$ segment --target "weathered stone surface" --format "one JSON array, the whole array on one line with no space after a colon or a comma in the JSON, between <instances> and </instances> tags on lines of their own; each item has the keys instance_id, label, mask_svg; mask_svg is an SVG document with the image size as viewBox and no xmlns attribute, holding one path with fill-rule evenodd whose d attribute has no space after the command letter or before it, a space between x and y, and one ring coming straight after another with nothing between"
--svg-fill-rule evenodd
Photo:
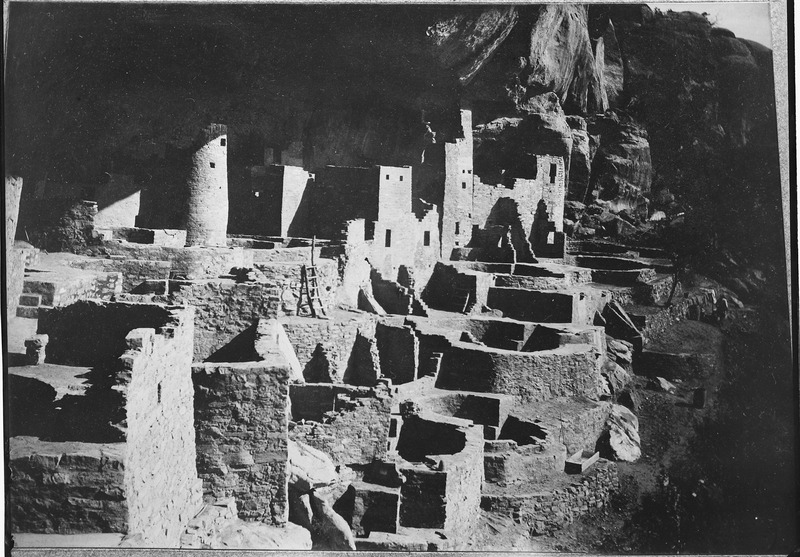
<instances>
[{"instance_id":1,"label":"weathered stone surface","mask_svg":"<svg viewBox=\"0 0 800 557\"><path fill-rule=\"evenodd\" d=\"M626 407L619 405L613 405L608 419L605 426L606 430L598 443L598 447L605 458L630 462L634 462L641 457L641 443L638 431L639 427L638 418Z\"/></svg>"},{"instance_id":2,"label":"weathered stone surface","mask_svg":"<svg viewBox=\"0 0 800 557\"><path fill-rule=\"evenodd\" d=\"M651 389L671 394L673 394L676 392L677 388L674 384L667 380L662 377L656 377L648 381L647 387Z\"/></svg>"},{"instance_id":3,"label":"weathered stone surface","mask_svg":"<svg viewBox=\"0 0 800 557\"><path fill-rule=\"evenodd\" d=\"M589 189L592 157L590 152L589 139L585 120L577 116L568 116L567 121L572 131L572 147L570 155L569 176L567 187L567 199L583 202Z\"/></svg>"},{"instance_id":4,"label":"weathered stone surface","mask_svg":"<svg viewBox=\"0 0 800 557\"><path fill-rule=\"evenodd\" d=\"M647 196L650 192L653 172L647 131L624 112L610 112L602 117L593 120L589 128L589 134L599 136L599 147L592 160L590 191L592 196L612 202L610 208L617 212L626 209L631 213L647 215Z\"/></svg>"},{"instance_id":5,"label":"weathered stone surface","mask_svg":"<svg viewBox=\"0 0 800 557\"><path fill-rule=\"evenodd\" d=\"M26 355L26 361L27 365L36 365L44 363L45 359L45 349L49 340L49 336L45 334L38 334L33 337L25 341Z\"/></svg>"},{"instance_id":6,"label":"weathered stone surface","mask_svg":"<svg viewBox=\"0 0 800 557\"><path fill-rule=\"evenodd\" d=\"M310 501L313 512L314 520L312 524L312 536L315 540L314 549L321 549L346 551L356 549L353 534L346 520L333 510L329 502L314 492L310 492Z\"/></svg>"},{"instance_id":7,"label":"weathered stone surface","mask_svg":"<svg viewBox=\"0 0 800 557\"><path fill-rule=\"evenodd\" d=\"M196 364L192 367L195 392L195 426L197 438L197 471L204 484L205 491L217 498L234 497L237 504L239 517L246 520L258 519L275 524L284 524L288 518L288 394L291 371L286 363L280 359L275 362L266 361L220 364L216 363Z\"/></svg>"},{"instance_id":8,"label":"weathered stone surface","mask_svg":"<svg viewBox=\"0 0 800 557\"><path fill-rule=\"evenodd\" d=\"M622 391L630 382L632 378L628 371L616 363L608 359L603 364L601 372L606 379L610 388L611 394L616 394Z\"/></svg>"},{"instance_id":9,"label":"weathered stone surface","mask_svg":"<svg viewBox=\"0 0 800 557\"><path fill-rule=\"evenodd\" d=\"M350 525L355 536L362 537L367 536L374 531L396 533L399 523L400 487L389 487L363 482L354 482L351 486L353 501L353 511Z\"/></svg>"},{"instance_id":10,"label":"weathered stone surface","mask_svg":"<svg viewBox=\"0 0 800 557\"><path fill-rule=\"evenodd\" d=\"M16 234L17 226L19 215L20 202L23 184L23 178L16 176L5 176L5 235L7 248L13 246Z\"/></svg>"},{"instance_id":11,"label":"weathered stone surface","mask_svg":"<svg viewBox=\"0 0 800 557\"><path fill-rule=\"evenodd\" d=\"M630 371L633 358L633 345L629 342L608 337L607 338L607 353L617 364Z\"/></svg>"},{"instance_id":12,"label":"weathered stone surface","mask_svg":"<svg viewBox=\"0 0 800 557\"><path fill-rule=\"evenodd\" d=\"M331 459L323 452L303 443L295 441L288 441L288 462L287 473L289 485L301 494L306 493L318 488L330 485L338 481L338 475Z\"/></svg>"},{"instance_id":13,"label":"weathered stone surface","mask_svg":"<svg viewBox=\"0 0 800 557\"><path fill-rule=\"evenodd\" d=\"M291 396L295 422L290 432L291 439L300 441L328 454L335 465L367 464L386 456L392 400L391 394L386 384L380 382L373 388L344 385L318 384L291 385ZM302 415L296 412L302 408Z\"/></svg>"},{"instance_id":14,"label":"weathered stone surface","mask_svg":"<svg viewBox=\"0 0 800 557\"><path fill-rule=\"evenodd\" d=\"M477 126L473 131L475 172L490 179L511 178L536 178L538 169L534 155L549 155L563 158L568 173L573 143L572 132L563 113L559 111L526 114L522 117L504 117L496 119L486 124Z\"/></svg>"}]
</instances>

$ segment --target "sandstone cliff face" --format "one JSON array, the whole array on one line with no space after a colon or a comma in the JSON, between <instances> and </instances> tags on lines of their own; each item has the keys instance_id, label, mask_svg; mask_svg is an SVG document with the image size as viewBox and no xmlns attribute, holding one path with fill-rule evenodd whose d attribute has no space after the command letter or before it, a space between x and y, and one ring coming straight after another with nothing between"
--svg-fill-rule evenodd
<instances>
[{"instance_id":1,"label":"sandstone cliff face","mask_svg":"<svg viewBox=\"0 0 800 557\"><path fill-rule=\"evenodd\" d=\"M766 272L780 279L784 262L776 130L774 89L771 50L755 43L735 38L730 31L713 27L703 15L689 12L653 14L649 9L615 6L608 9L624 64L624 92L616 101L647 130L653 157L652 198L676 199L673 211L686 210L685 245L699 261L708 260L727 249L736 254L739 265L765 266ZM730 275L732 267L720 273Z\"/></svg>"},{"instance_id":2,"label":"sandstone cliff face","mask_svg":"<svg viewBox=\"0 0 800 557\"><path fill-rule=\"evenodd\" d=\"M533 96L553 91L569 111L604 111L600 66L594 57L586 7L554 5L513 7L415 6L301 6L144 6L60 7L23 6L12 9L8 66L11 163L24 173L39 172L45 159L64 180L102 176L111 159L148 158L163 142L183 147L207 121L227 122L231 130L230 157L253 165L263 161L262 151L300 145L305 165L312 168L327 164L415 164L419 156L418 138L426 120L445 138L459 123L451 115L458 106L475 102L476 124L514 113ZM500 108L483 111L480 106Z\"/></svg>"},{"instance_id":3,"label":"sandstone cliff face","mask_svg":"<svg viewBox=\"0 0 800 557\"><path fill-rule=\"evenodd\" d=\"M574 170L570 197L584 199L596 189L601 198L640 208L643 197L676 200L674 211L709 206L695 227L709 248L744 237L753 239L752 254L779 238L776 143L771 50L711 26L705 16L689 13L654 13L644 5L396 6L163 6L149 5L55 6L17 3L11 9L7 71L8 170L34 183L43 176L63 182L100 180L110 168L149 179L163 145L186 146L199 128L211 121L227 123L231 131L229 156L232 169L263 163L274 150L291 153L290 159L312 170L327 164L419 164L426 121L444 141L459 132L458 106L472 108L475 125L488 124L477 133L479 157L493 158L492 145L513 144L512 152L563 154ZM600 133L608 107L630 115L632 124ZM586 117L590 129L567 125L564 114Z\"/></svg>"},{"instance_id":4,"label":"sandstone cliff face","mask_svg":"<svg viewBox=\"0 0 800 557\"><path fill-rule=\"evenodd\" d=\"M585 200L590 202L594 198L611 201L610 209L617 212L624 209L633 214L647 215L647 198L650 193L652 177L652 167L649 142L647 132L625 113L612 111L603 116L591 119L588 133L595 137L598 143L597 150L592 159L590 189L587 193Z\"/></svg>"},{"instance_id":5,"label":"sandstone cliff face","mask_svg":"<svg viewBox=\"0 0 800 557\"><path fill-rule=\"evenodd\" d=\"M603 64L595 59L588 23L588 10L586 6L562 4L521 7L517 25L472 83L465 89L465 96L478 110L475 121L486 121L504 112L521 108L529 98L548 92L554 92L568 111L573 113L602 112L606 109L605 94L603 88Z\"/></svg>"}]
</instances>

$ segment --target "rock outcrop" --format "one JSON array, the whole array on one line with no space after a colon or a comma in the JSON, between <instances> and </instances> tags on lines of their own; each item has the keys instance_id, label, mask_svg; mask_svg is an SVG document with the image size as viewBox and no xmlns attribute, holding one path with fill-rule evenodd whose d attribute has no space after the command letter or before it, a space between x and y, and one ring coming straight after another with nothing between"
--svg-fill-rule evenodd
<instances>
[{"instance_id":1,"label":"rock outcrop","mask_svg":"<svg viewBox=\"0 0 800 557\"><path fill-rule=\"evenodd\" d=\"M641 457L641 443L638 431L639 427L638 419L627 407L614 404L605 425L605 430L598 443L598 448L604 458L628 462L634 462Z\"/></svg>"}]
</instances>

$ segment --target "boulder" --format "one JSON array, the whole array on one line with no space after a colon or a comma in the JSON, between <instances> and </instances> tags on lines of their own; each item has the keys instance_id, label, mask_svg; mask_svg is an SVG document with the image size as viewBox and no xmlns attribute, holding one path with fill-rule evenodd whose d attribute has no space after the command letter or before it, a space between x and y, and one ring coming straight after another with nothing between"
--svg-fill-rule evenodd
<instances>
[{"instance_id":1,"label":"boulder","mask_svg":"<svg viewBox=\"0 0 800 557\"><path fill-rule=\"evenodd\" d=\"M331 459L323 452L302 443L290 440L288 446L288 460L287 464L288 482L291 487L301 494L306 493L318 488L331 485L338 481L338 475Z\"/></svg>"},{"instance_id":2,"label":"boulder","mask_svg":"<svg viewBox=\"0 0 800 557\"><path fill-rule=\"evenodd\" d=\"M677 389L676 385L665 379L661 377L655 377L648 382L647 387L652 390L663 392L670 394L674 394Z\"/></svg>"},{"instance_id":3,"label":"boulder","mask_svg":"<svg viewBox=\"0 0 800 557\"><path fill-rule=\"evenodd\" d=\"M598 447L603 457L608 459L629 462L634 462L641 457L641 443L638 429L639 425L637 417L625 406L614 404L605 425L603 434L598 442Z\"/></svg>"},{"instance_id":4,"label":"boulder","mask_svg":"<svg viewBox=\"0 0 800 557\"><path fill-rule=\"evenodd\" d=\"M630 372L633 356L633 347L631 343L626 341L607 337L606 347L608 356L621 366Z\"/></svg>"},{"instance_id":5,"label":"boulder","mask_svg":"<svg viewBox=\"0 0 800 557\"><path fill-rule=\"evenodd\" d=\"M631 382L631 376L629 372L615 362L609 359L606 359L601 368L601 373L606 379L612 395L620 392Z\"/></svg>"},{"instance_id":6,"label":"boulder","mask_svg":"<svg viewBox=\"0 0 800 557\"><path fill-rule=\"evenodd\" d=\"M293 488L289 488L289 520L293 523L301 526L310 531L312 527L313 517L313 511L311 506L309 493L301 493Z\"/></svg>"},{"instance_id":7,"label":"boulder","mask_svg":"<svg viewBox=\"0 0 800 557\"><path fill-rule=\"evenodd\" d=\"M335 512L328 501L315 492L310 492L310 501L313 512L313 519L311 531L315 549L321 549L337 551L356 551L355 541L350 527L344 518Z\"/></svg>"},{"instance_id":8,"label":"boulder","mask_svg":"<svg viewBox=\"0 0 800 557\"><path fill-rule=\"evenodd\" d=\"M639 395L635 390L629 389L625 389L616 396L616 403L626 407L633 412L635 412L639 409L641 402Z\"/></svg>"}]
</instances>

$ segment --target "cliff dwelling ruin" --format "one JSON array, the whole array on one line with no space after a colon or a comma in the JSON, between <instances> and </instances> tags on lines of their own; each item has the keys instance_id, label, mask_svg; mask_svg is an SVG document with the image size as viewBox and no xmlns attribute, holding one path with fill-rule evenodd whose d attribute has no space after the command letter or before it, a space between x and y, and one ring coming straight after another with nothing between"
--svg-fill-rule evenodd
<instances>
[{"instance_id":1,"label":"cliff dwelling ruin","mask_svg":"<svg viewBox=\"0 0 800 557\"><path fill-rule=\"evenodd\" d=\"M771 77L771 54L692 13L655 12L646 6L577 5L458 7L55 5L11 3L7 64L6 258L7 528L16 547L137 547L432 551L510 549L621 549L607 533L582 546L563 541L587 525L640 520L632 509L667 504L669 459L694 458L686 440L728 406L736 334L757 335L760 312L786 307L782 247L765 249L748 230L776 239L781 187L778 174L744 173L725 162L769 150L775 102L762 97L736 112L734 63ZM671 32L707 43L706 81L685 77L696 104L712 87L716 96L701 138L711 155L675 151L699 133L687 123L677 133L650 113L672 113L642 70L645 59L664 87L672 68L640 43ZM758 174L762 187L748 199L732 192L720 219L736 220L740 203L757 205L737 231L710 217L691 183L724 175L744 182ZM776 541L764 551L785 552L796 534L776 516L791 512L786 499L769 499ZM766 359L785 385L788 341ZM783 455L768 481L779 483L794 461ZM633 551L656 547L636 537Z\"/></svg>"}]
</instances>

